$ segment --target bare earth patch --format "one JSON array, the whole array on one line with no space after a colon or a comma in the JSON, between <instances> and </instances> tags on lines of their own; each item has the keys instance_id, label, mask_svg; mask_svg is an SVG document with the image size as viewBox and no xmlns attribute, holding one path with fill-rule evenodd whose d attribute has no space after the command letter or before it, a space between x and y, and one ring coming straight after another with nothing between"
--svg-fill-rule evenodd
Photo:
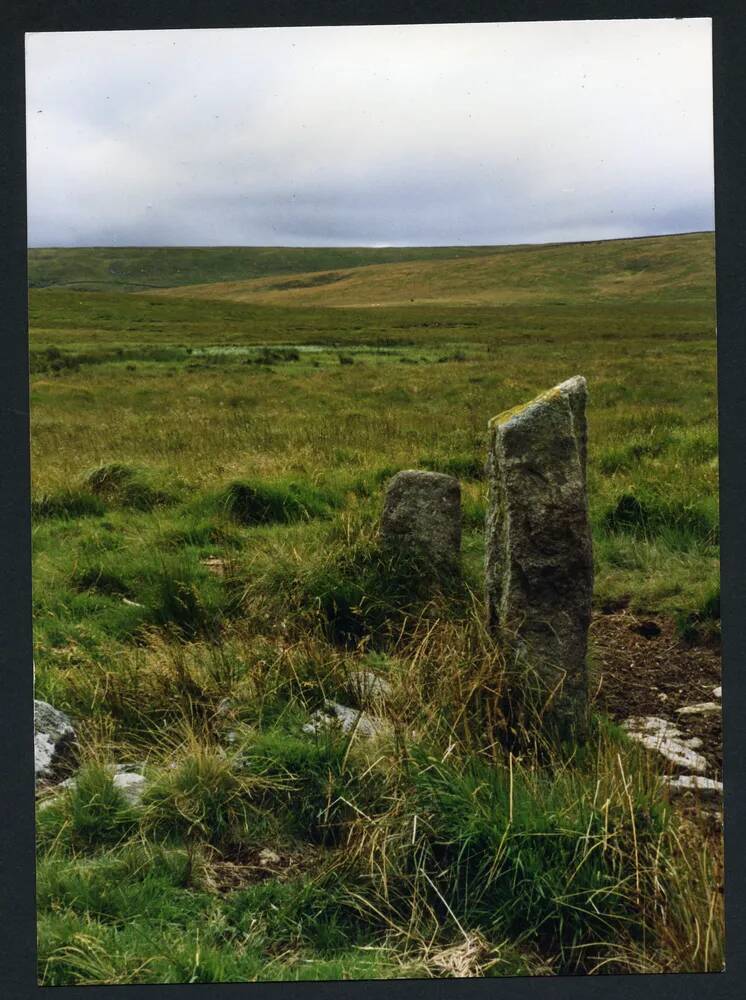
<instances>
[{"instance_id":1,"label":"bare earth patch","mask_svg":"<svg viewBox=\"0 0 746 1000\"><path fill-rule=\"evenodd\" d=\"M699 737L703 742L698 751L707 759L709 776L720 779L722 770L722 740L721 713L712 711L682 714L676 710L689 706L716 701L712 690L721 684L720 650L712 646L689 645L678 636L673 622L665 618L651 615L637 616L624 608L594 614L590 632L595 664L596 703L615 720L620 722L631 717L654 716L674 723L688 738Z\"/></svg>"}]
</instances>

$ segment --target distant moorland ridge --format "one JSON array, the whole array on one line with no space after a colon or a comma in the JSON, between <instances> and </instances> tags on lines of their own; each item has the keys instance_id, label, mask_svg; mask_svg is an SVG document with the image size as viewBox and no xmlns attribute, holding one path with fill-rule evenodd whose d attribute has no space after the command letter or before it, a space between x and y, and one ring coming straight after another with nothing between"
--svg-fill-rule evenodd
<instances>
[{"instance_id":1,"label":"distant moorland ridge","mask_svg":"<svg viewBox=\"0 0 746 1000\"><path fill-rule=\"evenodd\" d=\"M560 244L466 247L342 248L207 247L203 248L54 248L29 250L29 287L111 292L118 291L263 304L310 306L391 306L435 304L501 305L572 298L618 298L711 299L714 292L714 233L701 233Z\"/></svg>"}]
</instances>

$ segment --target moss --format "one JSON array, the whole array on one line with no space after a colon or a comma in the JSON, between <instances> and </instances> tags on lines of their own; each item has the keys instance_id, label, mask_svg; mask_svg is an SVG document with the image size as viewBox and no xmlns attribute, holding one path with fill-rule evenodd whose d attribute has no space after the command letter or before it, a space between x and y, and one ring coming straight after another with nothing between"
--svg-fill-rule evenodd
<instances>
[{"instance_id":1,"label":"moss","mask_svg":"<svg viewBox=\"0 0 746 1000\"><path fill-rule=\"evenodd\" d=\"M501 426L538 403L549 402L562 396L562 392L559 386L556 386L540 394L528 402L522 403L502 412L494 417L489 422L488 427L491 429Z\"/></svg>"}]
</instances>

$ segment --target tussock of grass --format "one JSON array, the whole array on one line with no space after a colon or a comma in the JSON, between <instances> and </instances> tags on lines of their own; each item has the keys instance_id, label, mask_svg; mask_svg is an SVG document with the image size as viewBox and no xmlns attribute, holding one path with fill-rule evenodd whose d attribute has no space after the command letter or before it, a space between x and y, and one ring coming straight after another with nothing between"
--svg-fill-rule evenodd
<instances>
[{"instance_id":1,"label":"tussock of grass","mask_svg":"<svg viewBox=\"0 0 746 1000\"><path fill-rule=\"evenodd\" d=\"M136 832L138 819L135 810L127 803L119 789L114 786L112 770L94 758L85 763L75 775L74 786L65 792L61 802L48 806L39 830L40 840L57 845L64 844L70 849L89 850L93 847L117 845Z\"/></svg>"},{"instance_id":2,"label":"tussock of grass","mask_svg":"<svg viewBox=\"0 0 746 1000\"><path fill-rule=\"evenodd\" d=\"M705 595L700 607L687 613L679 612L676 617L677 628L682 638L689 642L706 641L711 641L719 639L720 633L720 588L719 583Z\"/></svg>"},{"instance_id":3,"label":"tussock of grass","mask_svg":"<svg viewBox=\"0 0 746 1000\"><path fill-rule=\"evenodd\" d=\"M156 475L152 470L138 469L122 463L111 463L101 466L88 473L85 480L87 488L96 496L110 504L145 511L174 502L176 494L172 489L168 489L158 482Z\"/></svg>"},{"instance_id":4,"label":"tussock of grass","mask_svg":"<svg viewBox=\"0 0 746 1000\"><path fill-rule=\"evenodd\" d=\"M107 510L101 499L89 491L80 489L67 489L51 493L44 494L32 500L32 517L36 519L61 518L71 519L86 516L103 516Z\"/></svg>"},{"instance_id":5,"label":"tussock of grass","mask_svg":"<svg viewBox=\"0 0 746 1000\"><path fill-rule=\"evenodd\" d=\"M231 523L225 523L219 519L195 518L187 518L180 525L164 530L158 535L157 543L165 548L178 548L187 546L202 550L228 549L233 550L240 549L244 543L244 539L238 530Z\"/></svg>"},{"instance_id":6,"label":"tussock of grass","mask_svg":"<svg viewBox=\"0 0 746 1000\"><path fill-rule=\"evenodd\" d=\"M285 608L319 624L329 641L353 647L363 640L377 642L400 629L407 618L417 617L430 602L453 601L453 607L463 607L464 595L461 577L456 574L434 572L431 564L413 554L390 552L382 548L376 531L367 523L355 524L354 519L333 523L323 539L321 547L302 562L291 558L267 567L266 574L256 578L252 586L265 588L283 601Z\"/></svg>"},{"instance_id":7,"label":"tussock of grass","mask_svg":"<svg viewBox=\"0 0 746 1000\"><path fill-rule=\"evenodd\" d=\"M666 534L703 541L711 545L717 545L719 529L716 504L707 505L693 501L685 502L674 499L668 500L658 495L644 491L635 494L625 493L619 497L614 507L605 514L603 524L608 530L635 534L645 537L653 537Z\"/></svg>"},{"instance_id":8,"label":"tussock of grass","mask_svg":"<svg viewBox=\"0 0 746 1000\"><path fill-rule=\"evenodd\" d=\"M261 772L247 774L237 769L229 756L197 745L187 751L150 786L145 799L144 826L157 838L181 839L191 843L198 841L224 847L241 842L252 830L258 819L257 801L261 790L270 784Z\"/></svg>"},{"instance_id":9,"label":"tussock of grass","mask_svg":"<svg viewBox=\"0 0 746 1000\"><path fill-rule=\"evenodd\" d=\"M252 483L237 481L230 484L216 499L216 504L238 523L247 526L262 524L287 523L327 515L336 498L328 493L311 487L304 483Z\"/></svg>"},{"instance_id":10,"label":"tussock of grass","mask_svg":"<svg viewBox=\"0 0 746 1000\"><path fill-rule=\"evenodd\" d=\"M218 577L186 551L160 552L156 549L147 549L128 556L116 551L99 555L97 559L78 566L71 575L72 593L57 588L55 601L47 604L43 627L48 641L62 643L69 641L71 631L79 637L92 630L117 640L137 639L146 627L160 627L187 639L203 634L216 634L220 629L222 621L238 611L240 595L228 580Z\"/></svg>"},{"instance_id":11,"label":"tussock of grass","mask_svg":"<svg viewBox=\"0 0 746 1000\"><path fill-rule=\"evenodd\" d=\"M370 773L363 779L356 761L349 754L349 740L331 731L311 740L276 729L268 731L245 745L241 757L242 769L250 775L263 776L269 783L265 803L282 812L287 828L302 839L328 844L337 844L343 841L350 825L361 808L369 812L375 800L380 801L383 793L381 775Z\"/></svg>"}]
</instances>

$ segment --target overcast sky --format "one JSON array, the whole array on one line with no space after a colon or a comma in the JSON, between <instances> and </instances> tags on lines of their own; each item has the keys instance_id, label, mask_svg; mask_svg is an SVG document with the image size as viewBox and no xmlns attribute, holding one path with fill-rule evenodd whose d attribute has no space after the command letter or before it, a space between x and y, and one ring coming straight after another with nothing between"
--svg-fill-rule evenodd
<instances>
[{"instance_id":1,"label":"overcast sky","mask_svg":"<svg viewBox=\"0 0 746 1000\"><path fill-rule=\"evenodd\" d=\"M689 19L488 24L51 33L27 35L29 242L30 246L151 245L442 245L561 241L701 230L714 228L710 20Z\"/></svg>"}]
</instances>

